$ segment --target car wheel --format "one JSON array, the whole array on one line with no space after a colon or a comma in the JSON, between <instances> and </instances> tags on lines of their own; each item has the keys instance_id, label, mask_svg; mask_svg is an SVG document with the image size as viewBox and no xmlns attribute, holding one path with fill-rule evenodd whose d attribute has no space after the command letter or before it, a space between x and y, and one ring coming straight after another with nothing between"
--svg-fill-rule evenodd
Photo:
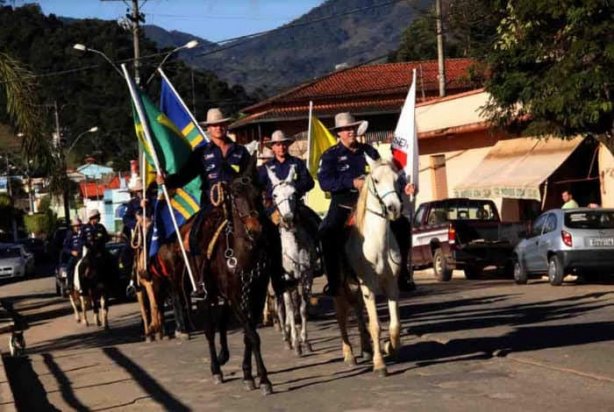
<instances>
[{"instance_id":1,"label":"car wheel","mask_svg":"<svg viewBox=\"0 0 614 412\"><path fill-rule=\"evenodd\" d=\"M451 280L452 274L452 269L449 267L444 254L441 249L436 249L433 258L433 268L435 277L438 281L442 282L446 282Z\"/></svg>"},{"instance_id":2,"label":"car wheel","mask_svg":"<svg viewBox=\"0 0 614 412\"><path fill-rule=\"evenodd\" d=\"M559 256L554 255L549 258L548 271L548 276L550 284L554 286L559 286L563 283L564 275L564 270L561 262Z\"/></svg>"},{"instance_id":3,"label":"car wheel","mask_svg":"<svg viewBox=\"0 0 614 412\"><path fill-rule=\"evenodd\" d=\"M480 278L483 272L483 267L482 267L478 265L468 265L464 267L465 278L471 280Z\"/></svg>"},{"instance_id":4,"label":"car wheel","mask_svg":"<svg viewBox=\"0 0 614 412\"><path fill-rule=\"evenodd\" d=\"M516 284L527 284L528 280L528 275L526 270L520 259L517 259L514 263L514 269L513 274L514 280Z\"/></svg>"}]
</instances>

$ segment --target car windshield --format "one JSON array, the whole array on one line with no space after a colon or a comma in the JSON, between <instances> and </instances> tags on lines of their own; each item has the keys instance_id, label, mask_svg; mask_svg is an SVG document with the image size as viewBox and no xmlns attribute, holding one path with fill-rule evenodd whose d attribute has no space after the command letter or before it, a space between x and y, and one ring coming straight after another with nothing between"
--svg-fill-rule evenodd
<instances>
[{"instance_id":1,"label":"car windshield","mask_svg":"<svg viewBox=\"0 0 614 412\"><path fill-rule=\"evenodd\" d=\"M20 251L18 248L10 247L4 247L0 248L0 258L9 258L20 257Z\"/></svg>"},{"instance_id":2,"label":"car windshield","mask_svg":"<svg viewBox=\"0 0 614 412\"><path fill-rule=\"evenodd\" d=\"M597 210L593 211L570 212L565 213L565 224L568 228L589 229L610 229L614 228L614 211L604 211Z\"/></svg>"}]
</instances>

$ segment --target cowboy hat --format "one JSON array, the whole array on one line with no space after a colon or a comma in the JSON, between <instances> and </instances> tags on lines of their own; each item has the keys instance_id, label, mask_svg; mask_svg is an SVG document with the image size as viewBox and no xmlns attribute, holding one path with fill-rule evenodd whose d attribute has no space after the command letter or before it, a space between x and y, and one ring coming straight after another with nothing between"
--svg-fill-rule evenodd
<instances>
[{"instance_id":1,"label":"cowboy hat","mask_svg":"<svg viewBox=\"0 0 614 412\"><path fill-rule=\"evenodd\" d=\"M91 209L88 213L88 220L96 217L100 217L100 213L98 209Z\"/></svg>"},{"instance_id":2,"label":"cowboy hat","mask_svg":"<svg viewBox=\"0 0 614 412\"><path fill-rule=\"evenodd\" d=\"M71 226L78 226L82 224L82 222L80 218L78 217L73 217L73 219L71 221Z\"/></svg>"},{"instance_id":3,"label":"cowboy hat","mask_svg":"<svg viewBox=\"0 0 614 412\"><path fill-rule=\"evenodd\" d=\"M199 125L203 126L207 126L212 125L224 123L229 123L231 119L230 117L225 117L221 109L217 108L210 108L207 113L206 121L200 122L199 121Z\"/></svg>"},{"instance_id":4,"label":"cowboy hat","mask_svg":"<svg viewBox=\"0 0 614 412\"><path fill-rule=\"evenodd\" d=\"M275 143L286 143L291 144L295 140L291 137L286 137L282 130L275 130L277 131L273 132L271 140L265 142L265 146L270 147Z\"/></svg>"},{"instance_id":5,"label":"cowboy hat","mask_svg":"<svg viewBox=\"0 0 614 412\"><path fill-rule=\"evenodd\" d=\"M354 117L348 112L343 112L335 115L335 126L331 130L335 131L341 128L350 127L355 127L361 132L356 134L361 135L365 133L368 126L368 122L363 120L357 122Z\"/></svg>"}]
</instances>

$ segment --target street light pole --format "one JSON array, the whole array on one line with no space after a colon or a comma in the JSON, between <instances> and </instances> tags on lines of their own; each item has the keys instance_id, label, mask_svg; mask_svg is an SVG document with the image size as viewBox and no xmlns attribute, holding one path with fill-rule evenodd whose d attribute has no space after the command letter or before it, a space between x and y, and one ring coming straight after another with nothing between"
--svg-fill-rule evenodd
<instances>
[{"instance_id":1,"label":"street light pole","mask_svg":"<svg viewBox=\"0 0 614 412\"><path fill-rule=\"evenodd\" d=\"M170 56L179 51L185 49L191 49L197 46L198 45L198 41L196 40L192 40L181 46L177 47L166 54L162 61L160 63L152 73L148 79L147 78L146 84L149 84L150 82L153 78L158 69L162 67L166 61L170 58Z\"/></svg>"}]
</instances>

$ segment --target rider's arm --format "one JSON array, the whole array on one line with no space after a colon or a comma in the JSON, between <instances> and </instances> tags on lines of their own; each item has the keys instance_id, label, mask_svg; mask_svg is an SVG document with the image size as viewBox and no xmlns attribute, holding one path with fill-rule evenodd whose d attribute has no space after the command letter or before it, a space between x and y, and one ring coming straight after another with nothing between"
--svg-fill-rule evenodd
<instances>
[{"instance_id":1,"label":"rider's arm","mask_svg":"<svg viewBox=\"0 0 614 412\"><path fill-rule=\"evenodd\" d=\"M166 176L164 182L168 189L174 189L182 187L198 176L202 168L201 162L202 152L205 147L202 147L193 151L187 161L177 173Z\"/></svg>"},{"instance_id":2,"label":"rider's arm","mask_svg":"<svg viewBox=\"0 0 614 412\"><path fill-rule=\"evenodd\" d=\"M299 197L303 197L306 193L312 189L315 185L312 177L306 167L305 163L302 161L297 161L297 176L296 187L297 193Z\"/></svg>"},{"instance_id":3,"label":"rider's arm","mask_svg":"<svg viewBox=\"0 0 614 412\"><path fill-rule=\"evenodd\" d=\"M329 150L323 154L321 158L318 173L318 180L322 190L333 193L345 190L350 190L354 188L353 181L353 177L348 173L342 175L336 170L337 162L332 151Z\"/></svg>"}]
</instances>

